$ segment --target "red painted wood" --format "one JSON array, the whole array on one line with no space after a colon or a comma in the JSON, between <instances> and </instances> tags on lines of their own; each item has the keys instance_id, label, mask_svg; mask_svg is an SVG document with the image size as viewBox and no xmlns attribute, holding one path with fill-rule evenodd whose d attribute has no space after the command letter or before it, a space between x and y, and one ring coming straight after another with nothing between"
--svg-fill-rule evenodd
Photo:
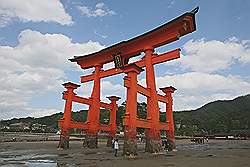
<instances>
[{"instance_id":1,"label":"red painted wood","mask_svg":"<svg viewBox=\"0 0 250 167\"><path fill-rule=\"evenodd\" d=\"M176 59L180 57L180 49L176 49L169 52L158 55L154 55L152 58L152 61L153 65L168 61ZM120 74L125 72L121 69L113 68L111 69L105 70L100 72L100 78L108 77L110 76ZM86 82L91 81L94 79L94 74L88 74L90 75L81 76L81 81L82 83ZM136 62L134 62L137 66L141 67L145 67L145 60L143 59Z\"/></svg>"}]
</instances>

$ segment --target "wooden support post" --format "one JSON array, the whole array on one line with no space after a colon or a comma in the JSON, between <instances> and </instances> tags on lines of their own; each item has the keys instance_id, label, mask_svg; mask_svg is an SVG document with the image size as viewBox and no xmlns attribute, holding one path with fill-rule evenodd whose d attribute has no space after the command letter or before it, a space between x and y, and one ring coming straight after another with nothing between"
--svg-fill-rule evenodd
<instances>
[{"instance_id":1,"label":"wooden support post","mask_svg":"<svg viewBox=\"0 0 250 167\"><path fill-rule=\"evenodd\" d=\"M89 124L89 129L85 132L87 132L85 142L84 140L85 146L87 146L89 148L97 148L98 144L98 133L100 126L99 122L100 120L100 105L101 107L100 100L100 71L102 67L102 65L98 64L95 65L94 78L94 83L92 92L91 97L92 102L89 108L87 119L87 120Z\"/></svg>"},{"instance_id":2,"label":"wooden support post","mask_svg":"<svg viewBox=\"0 0 250 167\"><path fill-rule=\"evenodd\" d=\"M168 136L166 136L168 140L170 143L171 150L176 148L175 141L174 131L174 127L173 110L172 108L173 104L173 99L172 95L176 89L174 87L170 86L171 87L159 88L167 95L165 95L167 99L168 103L166 103L166 118L168 126L168 129L166 135Z\"/></svg>"},{"instance_id":3,"label":"wooden support post","mask_svg":"<svg viewBox=\"0 0 250 167\"><path fill-rule=\"evenodd\" d=\"M156 90L155 75L152 60L154 49L151 47L147 47L144 52L145 52L145 56L146 72L146 81L147 87L150 91L150 97L147 97L147 119L148 119L152 121L152 127L149 129L145 129L146 135L146 144L145 151L147 152L154 153L161 152L162 150L160 131L159 116L160 116L159 112L158 97Z\"/></svg>"},{"instance_id":4,"label":"wooden support post","mask_svg":"<svg viewBox=\"0 0 250 167\"><path fill-rule=\"evenodd\" d=\"M71 118L72 106L72 100L74 96L75 95L73 91L81 85L78 85L70 82L66 83L64 83L63 86L68 90L63 93L66 94L67 94L67 98L65 104L63 120L63 123L61 127L61 131L60 140L58 146L58 148L63 149L68 149L69 147L69 134Z\"/></svg>"},{"instance_id":5,"label":"wooden support post","mask_svg":"<svg viewBox=\"0 0 250 167\"><path fill-rule=\"evenodd\" d=\"M111 96L109 97L107 97L111 102L110 106L111 104L110 118L110 134L108 138L107 145L107 147L111 147L112 145L112 139L115 138L116 130L116 112L118 111L117 102L120 98L121 97Z\"/></svg>"},{"instance_id":6,"label":"wooden support post","mask_svg":"<svg viewBox=\"0 0 250 167\"><path fill-rule=\"evenodd\" d=\"M124 118L124 140L123 155L129 156L133 156L137 155L137 146L136 133L136 129L137 101L137 76L142 70L141 68L134 64L130 64L132 65L129 65L124 68L124 72L128 75L124 77L124 82L127 89L126 108L126 112ZM125 83L130 82L130 85Z\"/></svg>"}]
</instances>

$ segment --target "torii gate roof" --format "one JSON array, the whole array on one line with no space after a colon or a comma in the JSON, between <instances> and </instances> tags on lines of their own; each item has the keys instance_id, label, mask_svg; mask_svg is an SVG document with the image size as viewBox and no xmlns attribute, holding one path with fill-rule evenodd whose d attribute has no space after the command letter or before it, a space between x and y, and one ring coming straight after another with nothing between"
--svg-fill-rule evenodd
<instances>
[{"instance_id":1,"label":"torii gate roof","mask_svg":"<svg viewBox=\"0 0 250 167\"><path fill-rule=\"evenodd\" d=\"M103 49L97 52L85 55L80 56L76 56L69 60L72 62L76 62L84 69L90 68L97 64L103 64L111 62L114 60L113 55L120 53L122 57L127 58L133 57L138 55L148 47L152 47L155 48L172 42L177 40L181 37L196 30L195 15L198 11L198 7L189 12L187 12L180 16L154 29L143 34L133 38L126 41L123 41Z\"/></svg>"}]
</instances>

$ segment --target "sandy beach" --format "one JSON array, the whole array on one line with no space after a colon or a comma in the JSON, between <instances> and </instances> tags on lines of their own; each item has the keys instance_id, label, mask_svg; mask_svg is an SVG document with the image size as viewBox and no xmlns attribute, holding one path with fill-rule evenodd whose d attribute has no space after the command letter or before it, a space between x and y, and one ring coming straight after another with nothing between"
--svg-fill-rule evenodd
<instances>
[{"instance_id":1,"label":"sandy beach","mask_svg":"<svg viewBox=\"0 0 250 167\"><path fill-rule=\"evenodd\" d=\"M177 140L177 151L173 152L165 152L161 154L152 154L144 153L144 143L138 143L138 156L134 159L129 159L122 156L122 141L120 141L119 157L114 157L113 150L105 146L105 142L100 142L98 149L90 149L82 148L81 141L70 141L70 150L57 150L58 141L30 142L4 142L0 143L0 166L7 167L17 166L24 167L31 167L36 166L40 167L44 166L53 167L57 166L60 167L72 167L76 166L97 167L139 167L139 166L146 167L164 167L168 166L179 167L183 166L188 167L200 166L207 167L213 166L214 167L220 167L224 166L231 167L238 167L240 166L245 167L250 165L250 140L211 140L207 143L203 144L195 144L190 142L190 140Z\"/></svg>"}]
</instances>

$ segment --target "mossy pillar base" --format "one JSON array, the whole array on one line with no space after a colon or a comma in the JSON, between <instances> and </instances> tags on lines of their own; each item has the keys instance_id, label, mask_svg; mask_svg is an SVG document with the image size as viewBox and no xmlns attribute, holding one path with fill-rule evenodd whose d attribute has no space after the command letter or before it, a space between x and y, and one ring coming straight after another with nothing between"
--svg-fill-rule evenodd
<instances>
[{"instance_id":1,"label":"mossy pillar base","mask_svg":"<svg viewBox=\"0 0 250 167\"><path fill-rule=\"evenodd\" d=\"M85 146L88 148L92 148L90 149L94 148L97 148L98 146L98 138L96 134L95 135L91 134L89 135L87 135L85 141Z\"/></svg>"},{"instance_id":2,"label":"mossy pillar base","mask_svg":"<svg viewBox=\"0 0 250 167\"><path fill-rule=\"evenodd\" d=\"M69 149L69 136L67 135L68 136L60 135L60 140L58 146L59 149Z\"/></svg>"},{"instance_id":3,"label":"mossy pillar base","mask_svg":"<svg viewBox=\"0 0 250 167\"><path fill-rule=\"evenodd\" d=\"M145 152L154 153L158 153L163 151L162 144L161 140L147 139L146 137L146 141Z\"/></svg>"},{"instance_id":4,"label":"mossy pillar base","mask_svg":"<svg viewBox=\"0 0 250 167\"><path fill-rule=\"evenodd\" d=\"M167 151L174 151L172 150L176 149L176 147L175 142L172 141L168 139L167 142Z\"/></svg>"},{"instance_id":5,"label":"mossy pillar base","mask_svg":"<svg viewBox=\"0 0 250 167\"><path fill-rule=\"evenodd\" d=\"M167 137L166 135L167 139L167 142L169 150L169 151L173 151L171 150L176 149L175 139L174 132L173 130L168 130L167 133Z\"/></svg>"},{"instance_id":6,"label":"mossy pillar base","mask_svg":"<svg viewBox=\"0 0 250 167\"><path fill-rule=\"evenodd\" d=\"M123 151L123 155L126 156L136 156L137 154L137 143L136 139L125 139L124 142Z\"/></svg>"}]
</instances>

